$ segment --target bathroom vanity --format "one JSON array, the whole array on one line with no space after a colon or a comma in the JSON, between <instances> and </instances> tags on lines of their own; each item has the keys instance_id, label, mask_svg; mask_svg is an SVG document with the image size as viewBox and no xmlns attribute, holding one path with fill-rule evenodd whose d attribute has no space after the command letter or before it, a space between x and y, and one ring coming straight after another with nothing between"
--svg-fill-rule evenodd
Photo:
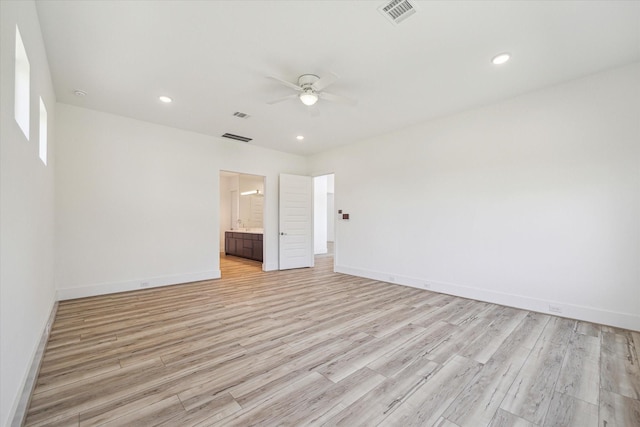
<instances>
[{"instance_id":1,"label":"bathroom vanity","mask_svg":"<svg viewBox=\"0 0 640 427\"><path fill-rule=\"evenodd\" d=\"M248 231L232 230L230 231L225 231L225 254L246 258L262 262L263 260L263 231Z\"/></svg>"}]
</instances>

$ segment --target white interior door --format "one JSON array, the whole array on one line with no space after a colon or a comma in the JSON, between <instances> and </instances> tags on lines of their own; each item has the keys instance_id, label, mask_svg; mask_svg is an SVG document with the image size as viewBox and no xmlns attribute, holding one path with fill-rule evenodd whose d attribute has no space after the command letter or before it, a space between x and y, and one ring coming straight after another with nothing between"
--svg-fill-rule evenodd
<instances>
[{"instance_id":1,"label":"white interior door","mask_svg":"<svg viewBox=\"0 0 640 427\"><path fill-rule=\"evenodd\" d=\"M311 176L280 174L279 191L279 270L309 267L314 266L313 245L313 213L312 195L313 181Z\"/></svg>"}]
</instances>

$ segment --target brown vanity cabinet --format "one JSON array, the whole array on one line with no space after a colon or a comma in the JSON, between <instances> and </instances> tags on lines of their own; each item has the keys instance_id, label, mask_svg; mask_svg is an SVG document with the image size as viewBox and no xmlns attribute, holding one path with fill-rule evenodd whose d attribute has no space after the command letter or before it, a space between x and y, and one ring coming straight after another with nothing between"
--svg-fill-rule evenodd
<instances>
[{"instance_id":1,"label":"brown vanity cabinet","mask_svg":"<svg viewBox=\"0 0 640 427\"><path fill-rule=\"evenodd\" d=\"M245 232L227 231L225 233L225 254L246 258L262 262L263 260L263 234Z\"/></svg>"}]
</instances>

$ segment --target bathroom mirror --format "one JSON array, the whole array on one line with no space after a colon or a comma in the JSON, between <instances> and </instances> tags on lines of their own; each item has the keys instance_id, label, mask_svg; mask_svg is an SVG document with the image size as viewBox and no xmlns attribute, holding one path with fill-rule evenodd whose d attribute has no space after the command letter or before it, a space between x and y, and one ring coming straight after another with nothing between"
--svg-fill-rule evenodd
<instances>
[{"instance_id":1,"label":"bathroom mirror","mask_svg":"<svg viewBox=\"0 0 640 427\"><path fill-rule=\"evenodd\" d=\"M221 177L221 231L241 230L261 231L264 226L263 222L264 212L264 177L253 175L228 172L222 172Z\"/></svg>"}]
</instances>

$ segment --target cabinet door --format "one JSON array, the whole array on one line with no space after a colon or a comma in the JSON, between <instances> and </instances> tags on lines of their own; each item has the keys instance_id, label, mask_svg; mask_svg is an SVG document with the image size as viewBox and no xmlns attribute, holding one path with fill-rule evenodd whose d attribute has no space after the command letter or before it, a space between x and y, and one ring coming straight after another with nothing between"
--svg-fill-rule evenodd
<instances>
[{"instance_id":1,"label":"cabinet door","mask_svg":"<svg viewBox=\"0 0 640 427\"><path fill-rule=\"evenodd\" d=\"M253 253L253 259L263 262L263 248L262 241L254 240Z\"/></svg>"},{"instance_id":2,"label":"cabinet door","mask_svg":"<svg viewBox=\"0 0 640 427\"><path fill-rule=\"evenodd\" d=\"M231 254L233 253L232 244L233 240L231 236L231 233L226 232L225 235L225 254Z\"/></svg>"},{"instance_id":3,"label":"cabinet door","mask_svg":"<svg viewBox=\"0 0 640 427\"><path fill-rule=\"evenodd\" d=\"M227 254L232 255L238 255L238 239L231 237L227 240L229 241L227 250Z\"/></svg>"}]
</instances>

